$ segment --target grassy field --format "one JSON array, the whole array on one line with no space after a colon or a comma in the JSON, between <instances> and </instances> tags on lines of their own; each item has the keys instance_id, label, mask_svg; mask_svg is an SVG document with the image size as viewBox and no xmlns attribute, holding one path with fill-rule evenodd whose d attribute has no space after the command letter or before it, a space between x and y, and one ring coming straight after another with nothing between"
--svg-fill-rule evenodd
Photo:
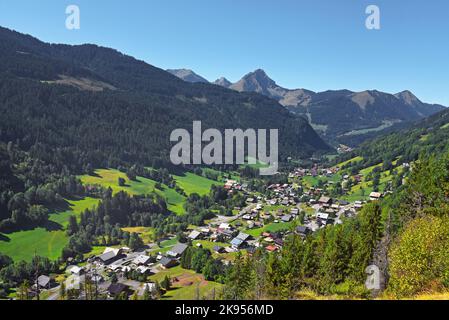
<instances>
[{"instance_id":1,"label":"grassy field","mask_svg":"<svg viewBox=\"0 0 449 320\"><path fill-rule=\"evenodd\" d=\"M0 237L0 252L6 254L16 261L24 260L30 262L34 254L54 260L60 257L62 250L68 243L68 237L65 231L70 215L79 216L85 209L95 207L100 200L87 197L79 200L67 200L71 209L61 212L54 212L49 215L49 221L53 222L57 225L51 225L51 228L38 228L31 230L16 232L9 234L5 234Z\"/></svg>"},{"instance_id":2,"label":"grassy field","mask_svg":"<svg viewBox=\"0 0 449 320\"><path fill-rule=\"evenodd\" d=\"M91 209L97 206L100 200L95 198L88 197L78 200L67 200L68 204L69 202L70 209L63 212L56 212L49 215L49 220L55 222L59 224L63 227L66 228L68 221L70 216L74 215L78 217L83 212L87 209Z\"/></svg>"},{"instance_id":3,"label":"grassy field","mask_svg":"<svg viewBox=\"0 0 449 320\"><path fill-rule=\"evenodd\" d=\"M182 176L174 176L175 179L178 185L189 195L193 193L196 193L200 195L204 195L208 194L212 185L221 185L224 183L217 181L211 180L201 176L196 175L192 173L187 173Z\"/></svg>"},{"instance_id":4,"label":"grassy field","mask_svg":"<svg viewBox=\"0 0 449 320\"><path fill-rule=\"evenodd\" d=\"M294 222L281 222L279 223L272 223L268 224L261 228L247 230L246 233L256 238L257 237L262 236L260 235L264 232L268 232L272 233L280 231L288 230L292 227L293 223Z\"/></svg>"},{"instance_id":5,"label":"grassy field","mask_svg":"<svg viewBox=\"0 0 449 320\"><path fill-rule=\"evenodd\" d=\"M210 296L215 288L216 291L217 296L222 286L221 284L205 280L203 276L198 274L191 270L187 270L178 266L160 272L150 277L151 280L161 282L167 275L172 281L172 288L161 298L171 300L195 300L198 295L200 299L204 297L210 297Z\"/></svg>"},{"instance_id":6,"label":"grassy field","mask_svg":"<svg viewBox=\"0 0 449 320\"><path fill-rule=\"evenodd\" d=\"M334 166L334 167L338 167L340 168L350 163L353 163L358 162L363 160L363 157L358 156L356 157L355 157L346 161L340 163Z\"/></svg>"},{"instance_id":7,"label":"grassy field","mask_svg":"<svg viewBox=\"0 0 449 320\"><path fill-rule=\"evenodd\" d=\"M33 230L16 232L11 234L3 235L2 238L7 237L6 241L0 239L0 252L1 252L11 257L14 261L18 261L22 260L27 261L31 261L34 254L41 256L47 257L53 260L59 258L63 248L68 242L68 238L64 230L48 231L43 228L38 228Z\"/></svg>"},{"instance_id":8,"label":"grassy field","mask_svg":"<svg viewBox=\"0 0 449 320\"><path fill-rule=\"evenodd\" d=\"M142 195L151 193L155 191L163 196L167 201L168 205L168 209L177 214L184 214L183 204L185 200L185 197L181 195L174 190L167 187L168 186L163 185L163 190L155 189L156 181L141 177L137 177L136 181L129 180L125 173L112 169L100 169L95 171L95 176L84 175L79 177L83 183L83 184L100 185L106 188L110 187L113 191L113 193L124 191L131 195ZM125 186L118 186L118 178L122 178L125 179ZM194 175L192 176L199 177Z\"/></svg>"},{"instance_id":9,"label":"grassy field","mask_svg":"<svg viewBox=\"0 0 449 320\"><path fill-rule=\"evenodd\" d=\"M123 231L131 233L135 233L139 234L140 238L145 242L143 243L150 243L154 241L154 229L150 227L128 227L126 228L122 228Z\"/></svg>"}]
</instances>

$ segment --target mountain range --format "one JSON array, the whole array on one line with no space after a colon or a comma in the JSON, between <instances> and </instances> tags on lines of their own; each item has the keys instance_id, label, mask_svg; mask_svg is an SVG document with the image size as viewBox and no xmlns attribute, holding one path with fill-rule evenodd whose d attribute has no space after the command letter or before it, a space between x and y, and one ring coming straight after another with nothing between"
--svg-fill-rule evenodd
<instances>
[{"instance_id":1,"label":"mountain range","mask_svg":"<svg viewBox=\"0 0 449 320\"><path fill-rule=\"evenodd\" d=\"M331 143L341 143L356 145L369 137L398 127L405 126L416 120L424 118L443 110L445 107L441 105L424 103L408 90L395 94L387 93L375 90L368 90L360 92L355 92L348 90L330 90L322 92L316 92L305 89L287 89L278 85L263 70L259 69L246 75L236 83L232 83L224 78L218 79L213 83L239 92L255 92L270 97L295 114L305 117L313 127L318 132Z\"/></svg>"},{"instance_id":2,"label":"mountain range","mask_svg":"<svg viewBox=\"0 0 449 320\"><path fill-rule=\"evenodd\" d=\"M112 49L89 44L76 46L44 43L35 38L4 28L0 29L0 142L15 142L26 152L32 151L40 159L59 164L71 171L80 172L85 167L112 167L135 164L150 165L156 161L170 165L169 157L171 145L170 138L171 131L178 128L191 129L193 121L200 120L204 130L208 128L227 129L242 128L279 129L279 151L281 159L289 157L311 157L314 153L326 152L332 150L304 119L290 113L277 102L265 96L253 93L241 93L207 83L191 83L184 81L161 69Z\"/></svg>"}]
</instances>

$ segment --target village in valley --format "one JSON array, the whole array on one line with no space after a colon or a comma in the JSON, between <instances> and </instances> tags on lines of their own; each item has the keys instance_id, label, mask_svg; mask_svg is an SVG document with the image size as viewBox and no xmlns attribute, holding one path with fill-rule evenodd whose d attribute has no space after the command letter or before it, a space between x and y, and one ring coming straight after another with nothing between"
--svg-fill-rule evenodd
<instances>
[{"instance_id":1,"label":"village in valley","mask_svg":"<svg viewBox=\"0 0 449 320\"><path fill-rule=\"evenodd\" d=\"M122 246L102 248L98 253L87 257L84 261L68 261L64 277L58 280L46 275L40 275L35 284L41 292L48 292L45 296L49 299L58 299L62 285L67 293L75 293L76 300L86 298L86 286L90 286L91 294L104 299L135 298L145 296L150 299L173 298L169 290L189 287L189 296L181 296L188 299L215 298L219 296L222 285L205 279L191 270L186 273L180 266L183 255L189 247L204 248L210 250L214 258L220 259L224 265L231 264L237 255L252 255L259 247L271 253L282 249L285 240L291 233L304 237L328 225L343 223L344 219L350 219L356 216L367 201L378 201L388 190L390 182L382 184L383 191L368 189L369 193L355 196L348 193L351 189L360 191L357 186L364 183L366 177L361 174L351 175L342 172L340 167L323 168L316 165L310 168L297 167L287 174L287 183L277 183L265 185L263 192L251 190L248 184L236 177L231 178L223 178L222 185L228 194L241 193L245 198L245 206L232 208L232 215L216 215L202 225L198 226L191 225L181 238L177 234L152 242L145 242L142 248L134 250ZM342 193L347 196L336 197L331 195L336 184L342 187Z\"/></svg>"}]
</instances>

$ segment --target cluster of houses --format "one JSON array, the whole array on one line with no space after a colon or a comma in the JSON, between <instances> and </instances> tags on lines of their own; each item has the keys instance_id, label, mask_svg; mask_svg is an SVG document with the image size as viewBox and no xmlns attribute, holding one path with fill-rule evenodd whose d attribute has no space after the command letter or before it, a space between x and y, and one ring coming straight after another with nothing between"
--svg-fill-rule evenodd
<instances>
[{"instance_id":1,"label":"cluster of houses","mask_svg":"<svg viewBox=\"0 0 449 320\"><path fill-rule=\"evenodd\" d=\"M172 247L166 253L157 255L156 257L148 255L145 251L139 252L132 252L128 247L116 248L106 248L101 254L88 258L86 267L81 267L77 265L68 266L66 269L68 276L64 283L67 290L73 289L79 290L82 283L85 283L87 273L89 276L90 280L96 284L101 292L107 294L109 298L113 298L120 294L125 293L129 295L137 291L141 296L147 288L151 293L155 288L155 283L150 282L140 283L136 281L127 284L127 279L123 276L128 272L133 272L143 275L148 276L159 272L163 269L171 268L179 264L181 256L188 247L186 244L178 243ZM119 281L113 282L107 281L105 275L109 275L108 279L114 273Z\"/></svg>"}]
</instances>

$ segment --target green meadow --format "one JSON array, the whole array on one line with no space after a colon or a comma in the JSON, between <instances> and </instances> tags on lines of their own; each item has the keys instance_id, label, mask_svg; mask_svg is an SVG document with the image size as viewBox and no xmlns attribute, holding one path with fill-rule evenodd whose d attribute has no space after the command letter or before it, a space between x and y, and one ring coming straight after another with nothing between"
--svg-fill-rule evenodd
<instances>
[{"instance_id":1,"label":"green meadow","mask_svg":"<svg viewBox=\"0 0 449 320\"><path fill-rule=\"evenodd\" d=\"M192 173L188 172L182 176L174 176L175 179L178 185L189 195L193 193L196 193L200 195L205 195L209 193L212 185L221 185L224 183L217 181L211 180L201 176L196 175Z\"/></svg>"},{"instance_id":2,"label":"green meadow","mask_svg":"<svg viewBox=\"0 0 449 320\"><path fill-rule=\"evenodd\" d=\"M64 230L49 231L44 228L37 228L33 230L16 232L9 234L5 234L1 236L0 245L0 252L1 252L9 256L15 261L31 261L35 254L41 256L48 257L49 259L56 260L61 254L63 248L68 242L68 238Z\"/></svg>"},{"instance_id":3,"label":"green meadow","mask_svg":"<svg viewBox=\"0 0 449 320\"><path fill-rule=\"evenodd\" d=\"M256 238L259 237L265 232L273 233L281 231L286 231L290 229L293 225L293 222L283 222L275 223L273 222L261 228L253 229L244 232Z\"/></svg>"},{"instance_id":4,"label":"green meadow","mask_svg":"<svg viewBox=\"0 0 449 320\"><path fill-rule=\"evenodd\" d=\"M73 215L77 217L83 212L87 209L91 209L95 208L98 204L100 200L95 198L88 197L78 200L67 200L70 209L62 212L55 212L49 215L49 220L54 222L60 225L64 228L66 228L68 223L69 217Z\"/></svg>"},{"instance_id":5,"label":"green meadow","mask_svg":"<svg viewBox=\"0 0 449 320\"><path fill-rule=\"evenodd\" d=\"M100 169L95 171L95 176L84 175L79 177L84 184L96 185L100 185L106 188L111 188L114 194L121 191L124 191L131 195L142 195L151 193L155 191L164 197L167 201L168 205L168 209L177 214L184 214L183 204L185 200L185 197L174 190L165 185L162 185L163 190L155 189L156 181L141 177L137 177L136 181L129 180L125 173L112 169ZM118 178L122 178L125 179L125 186L118 186ZM193 176L197 177L199 176L193 175Z\"/></svg>"},{"instance_id":6,"label":"green meadow","mask_svg":"<svg viewBox=\"0 0 449 320\"><path fill-rule=\"evenodd\" d=\"M49 215L50 224L45 228L38 228L31 230L21 231L8 234L4 234L0 235L0 252L6 254L16 261L24 260L29 262L35 254L41 256L47 257L53 260L57 259L68 242L68 237L65 231L70 216L74 215L78 217L85 209L90 209L98 205L99 199L87 197L79 200L66 200L70 209L60 212L54 212Z\"/></svg>"},{"instance_id":7,"label":"green meadow","mask_svg":"<svg viewBox=\"0 0 449 320\"><path fill-rule=\"evenodd\" d=\"M172 288L162 296L162 299L171 300L195 300L198 293L199 294L199 298L208 297L213 294L214 288L217 296L221 292L222 285L215 282L205 280L203 275L197 274L192 270L188 270L184 269L179 266L178 266L165 270L163 270L156 274L150 277L150 280L160 282L167 276L172 280Z\"/></svg>"}]
</instances>

